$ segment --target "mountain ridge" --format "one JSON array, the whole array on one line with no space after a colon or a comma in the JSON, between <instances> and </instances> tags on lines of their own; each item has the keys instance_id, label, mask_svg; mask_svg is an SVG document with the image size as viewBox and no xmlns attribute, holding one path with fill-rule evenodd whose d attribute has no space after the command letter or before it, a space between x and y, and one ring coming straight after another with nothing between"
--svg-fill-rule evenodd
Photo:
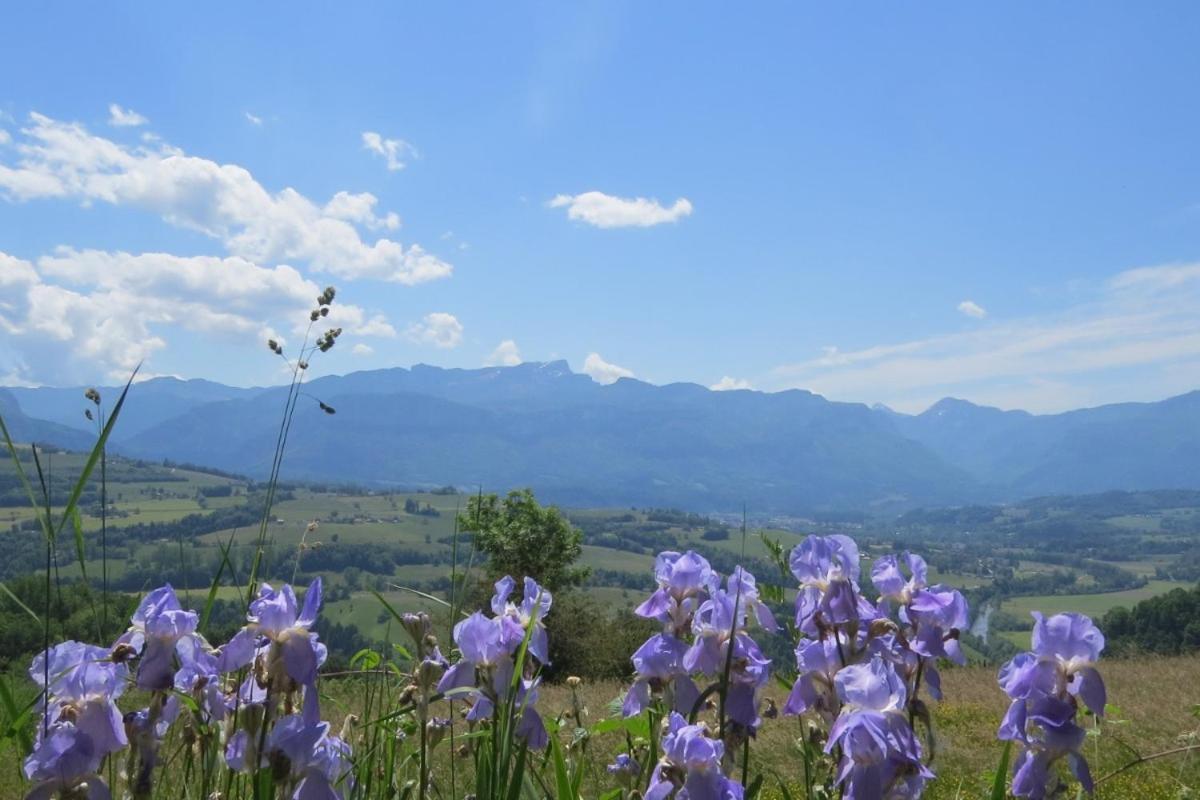
<instances>
[{"instance_id":1,"label":"mountain ridge","mask_svg":"<svg viewBox=\"0 0 1200 800\"><path fill-rule=\"evenodd\" d=\"M629 377L602 386L561 360L475 369L448 369L422 364L323 376L305 384L284 470L291 477L388 485L467 485L498 489L529 484L556 502L597 505L668 504L716 510L735 509L745 503L762 510L797 511L1010 501L1038 494L1123 490L1200 488L1200 390L1150 403L1120 403L1047 415L999 409L946 397L919 414L902 414L884 406L832 401L806 390L716 392L694 383L655 385ZM266 474L286 387L231 388L211 381L152 379L134 386L113 439L113 447L134 456L192 462L257 474ZM83 389L24 389L9 390L28 419L34 408L50 422L82 429ZM317 409L316 396L338 411L333 417Z\"/></svg>"}]
</instances>

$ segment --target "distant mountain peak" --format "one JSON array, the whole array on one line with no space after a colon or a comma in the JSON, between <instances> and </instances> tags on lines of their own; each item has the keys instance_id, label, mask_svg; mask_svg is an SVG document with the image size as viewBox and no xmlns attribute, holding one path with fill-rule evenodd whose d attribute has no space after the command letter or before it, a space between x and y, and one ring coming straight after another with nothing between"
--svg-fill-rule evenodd
<instances>
[{"instance_id":1,"label":"distant mountain peak","mask_svg":"<svg viewBox=\"0 0 1200 800\"><path fill-rule=\"evenodd\" d=\"M540 371L548 374L565 375L569 375L574 374L570 368L568 361L564 359L542 362L525 362L533 365Z\"/></svg>"}]
</instances>

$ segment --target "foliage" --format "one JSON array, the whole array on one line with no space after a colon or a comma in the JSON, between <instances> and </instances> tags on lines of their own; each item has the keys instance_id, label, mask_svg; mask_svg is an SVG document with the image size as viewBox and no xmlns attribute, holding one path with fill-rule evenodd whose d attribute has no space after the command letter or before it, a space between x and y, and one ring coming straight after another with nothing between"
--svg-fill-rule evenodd
<instances>
[{"instance_id":1,"label":"foliage","mask_svg":"<svg viewBox=\"0 0 1200 800\"><path fill-rule=\"evenodd\" d=\"M573 566L582 553L582 532L573 526L556 507L539 505L530 489L513 490L502 500L495 494L480 495L470 498L466 511L459 516L459 525L462 530L473 534L476 549L487 556L490 573L494 576L511 575L518 577L532 577L552 591L579 585L588 575L588 568Z\"/></svg>"},{"instance_id":2,"label":"foliage","mask_svg":"<svg viewBox=\"0 0 1200 800\"><path fill-rule=\"evenodd\" d=\"M1176 654L1200 651L1200 585L1190 589L1175 589L1162 595L1138 602L1132 609L1118 607L1108 612L1103 619L1103 627L1109 638L1110 646L1119 652L1137 651L1160 654Z\"/></svg>"}]
</instances>

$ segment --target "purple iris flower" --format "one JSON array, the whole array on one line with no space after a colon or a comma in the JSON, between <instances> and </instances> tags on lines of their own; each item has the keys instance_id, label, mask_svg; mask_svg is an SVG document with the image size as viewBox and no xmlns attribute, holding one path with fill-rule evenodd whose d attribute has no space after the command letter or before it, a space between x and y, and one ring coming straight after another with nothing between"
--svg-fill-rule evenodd
<instances>
[{"instance_id":1,"label":"purple iris flower","mask_svg":"<svg viewBox=\"0 0 1200 800\"><path fill-rule=\"evenodd\" d=\"M872 569L872 582L883 598L895 602L901 606L909 605L914 593L927 587L927 565L924 559L918 555L905 552L901 557L907 565L910 577L905 578L898 559L895 555L890 554L877 559Z\"/></svg>"},{"instance_id":2,"label":"purple iris flower","mask_svg":"<svg viewBox=\"0 0 1200 800\"><path fill-rule=\"evenodd\" d=\"M717 578L708 561L693 551L688 551L682 554L672 551L664 551L657 556L655 566L655 576L658 588L650 597L635 609L636 614L645 618L658 620L664 624L664 629L678 636L684 635L690 626L692 616L709 593L717 588Z\"/></svg>"},{"instance_id":3,"label":"purple iris flower","mask_svg":"<svg viewBox=\"0 0 1200 800\"><path fill-rule=\"evenodd\" d=\"M836 633L823 639L801 639L795 650L798 676L782 710L785 715L797 715L809 711L817 712L831 722L838 710L839 705L834 684L835 675L843 666L839 649L839 640L844 653L848 645L844 640L844 634Z\"/></svg>"},{"instance_id":4,"label":"purple iris flower","mask_svg":"<svg viewBox=\"0 0 1200 800\"><path fill-rule=\"evenodd\" d=\"M1104 636L1087 616L1074 613L1059 614L1048 618L1034 611L1033 651L1018 654L1001 668L998 677L999 685L1013 701L1000 724L999 739L1018 741L1024 748L1014 763L1013 794L1018 797L1043 798L1057 786L1058 778L1051 768L1056 761L1065 757L1073 773L1087 791L1092 791L1092 777L1081 751L1086 733L1075 721L1079 701L1096 714L1103 715L1106 698L1104 683L1095 665L1105 645Z\"/></svg>"},{"instance_id":5,"label":"purple iris flower","mask_svg":"<svg viewBox=\"0 0 1200 800\"><path fill-rule=\"evenodd\" d=\"M789 567L801 585L796 600L796 624L799 629L810 636L819 637L829 628L857 620L866 614L873 617L873 608L861 597L856 583L859 576L859 552L853 540L843 535L834 535L829 537L809 536L793 549L789 557Z\"/></svg>"},{"instance_id":6,"label":"purple iris flower","mask_svg":"<svg viewBox=\"0 0 1200 800\"><path fill-rule=\"evenodd\" d=\"M547 633L543 621L552 604L552 595L529 577L525 576L522 602L518 605L508 601L516 582L508 575L494 584L495 593L491 604L493 612L503 631L506 645L514 652L523 639L527 628L533 626L528 649L542 664L549 664Z\"/></svg>"},{"instance_id":7,"label":"purple iris flower","mask_svg":"<svg viewBox=\"0 0 1200 800\"><path fill-rule=\"evenodd\" d=\"M923 779L931 776L921 763L921 745L906 718L907 692L905 683L890 664L878 657L866 664L855 664L842 668L835 677L835 688L843 707L830 732L826 748L828 754L840 745L843 755L837 778L849 798L869 798L888 797L901 778L906 786L913 776Z\"/></svg>"},{"instance_id":8,"label":"purple iris flower","mask_svg":"<svg viewBox=\"0 0 1200 800\"><path fill-rule=\"evenodd\" d=\"M183 609L171 585L167 584L145 595L132 617L130 629L117 640L117 646L128 645L141 655L136 680L138 688L161 691L172 688L178 646L181 642L194 636L199 620L197 613Z\"/></svg>"},{"instance_id":9,"label":"purple iris flower","mask_svg":"<svg viewBox=\"0 0 1200 800\"><path fill-rule=\"evenodd\" d=\"M329 735L329 723L307 720L304 716L293 714L280 719L268 734L264 755L269 763L286 765L287 787L292 790L292 800L341 800L342 794L337 786L348 783L351 769L349 746L339 738Z\"/></svg>"},{"instance_id":10,"label":"purple iris flower","mask_svg":"<svg viewBox=\"0 0 1200 800\"><path fill-rule=\"evenodd\" d=\"M739 565L735 567L727 579L726 594L738 598L739 611L744 609L744 613L754 615L759 625L765 630L772 633L778 632L780 628L768 606L760 598L755 577Z\"/></svg>"},{"instance_id":11,"label":"purple iris flower","mask_svg":"<svg viewBox=\"0 0 1200 800\"><path fill-rule=\"evenodd\" d=\"M523 598L519 605L508 600L516 583L510 576L496 582L492 605L495 617L489 618L479 611L456 624L453 631L453 638L461 654L461 659L442 674L436 687L439 694L468 688L466 694L474 701L466 719L472 723L490 717L495 713L496 703L507 699L513 679L515 654L528 630L530 638L528 653L544 665L548 654L548 643L543 621L551 606L551 595L530 578L525 579ZM538 678L522 678L517 684L517 695L514 699L519 715L515 732L533 749L543 749L548 742L548 733L534 706L538 697ZM442 660L436 665L439 672L445 664Z\"/></svg>"},{"instance_id":12,"label":"purple iris flower","mask_svg":"<svg viewBox=\"0 0 1200 800\"><path fill-rule=\"evenodd\" d=\"M115 699L124 692L129 674L126 665L113 662L109 649L72 641L67 641L56 645L34 657L28 672L32 680L53 698L79 699L92 695L106 695ZM46 672L49 677L49 686L45 682Z\"/></svg>"},{"instance_id":13,"label":"purple iris flower","mask_svg":"<svg viewBox=\"0 0 1200 800\"><path fill-rule=\"evenodd\" d=\"M745 793L740 782L724 776L721 763L724 752L724 743L707 736L707 727L703 724L689 725L679 713L672 713L668 721L668 728L661 741L662 757L654 769L645 796L646 800L665 800L673 796L681 800L741 800Z\"/></svg>"},{"instance_id":14,"label":"purple iris flower","mask_svg":"<svg viewBox=\"0 0 1200 800\"><path fill-rule=\"evenodd\" d=\"M128 671L125 665L112 663L109 649L69 641L54 646L33 659L28 673L36 684L43 687L47 670L50 678L48 690L42 701L46 725L38 727L38 737L42 736L44 726L53 731L58 727L67 726L73 728L80 747L95 755L97 760L126 747L128 743L121 714L114 702L126 688ZM75 755L64 751L58 755L71 762ZM64 740L59 737L60 748Z\"/></svg>"},{"instance_id":15,"label":"purple iris flower","mask_svg":"<svg viewBox=\"0 0 1200 800\"><path fill-rule=\"evenodd\" d=\"M71 724L64 724L57 727L41 740L24 763L25 776L35 784L26 796L27 800L48 800L55 796L78 798L89 800L110 800L111 794L107 785L98 773L104 754L98 753L92 738L84 731Z\"/></svg>"},{"instance_id":16,"label":"purple iris flower","mask_svg":"<svg viewBox=\"0 0 1200 800\"><path fill-rule=\"evenodd\" d=\"M668 633L652 635L631 657L637 678L626 694L622 709L623 715L629 717L639 714L649 705L651 691L669 693L669 704L674 710L685 714L690 713L699 696L699 691L683 665L684 657L688 650L687 644Z\"/></svg>"},{"instance_id":17,"label":"purple iris flower","mask_svg":"<svg viewBox=\"0 0 1200 800\"><path fill-rule=\"evenodd\" d=\"M614 759L613 763L607 765L606 770L608 774L613 776L618 782L627 787L631 786L641 774L641 765L628 753L620 753Z\"/></svg>"},{"instance_id":18,"label":"purple iris flower","mask_svg":"<svg viewBox=\"0 0 1200 800\"><path fill-rule=\"evenodd\" d=\"M265 582L260 588L259 597L250 604L249 611L250 629L271 641L272 647L267 666L268 681L280 687L290 688L284 676L299 686L310 687L315 684L319 666L325 661L326 649L310 630L315 623L322 599L322 580L317 576L306 592L303 608L299 610L293 587L285 584L278 592Z\"/></svg>"},{"instance_id":19,"label":"purple iris flower","mask_svg":"<svg viewBox=\"0 0 1200 800\"><path fill-rule=\"evenodd\" d=\"M259 637L255 631L247 626L237 632L226 644L217 649L216 656L217 660L216 667L217 671L223 674L233 672L249 665L253 662L259 648Z\"/></svg>"},{"instance_id":20,"label":"purple iris flower","mask_svg":"<svg viewBox=\"0 0 1200 800\"><path fill-rule=\"evenodd\" d=\"M535 708L539 695L538 687L540 682L540 677L529 680L522 680L518 686L518 693L515 699L515 706L518 710L519 717L514 733L533 750L543 750L549 743L549 734L540 715Z\"/></svg>"},{"instance_id":21,"label":"purple iris flower","mask_svg":"<svg viewBox=\"0 0 1200 800\"><path fill-rule=\"evenodd\" d=\"M926 658L945 658L961 665L967 662L958 641L959 633L969 626L968 603L960 591L940 585L926 589L919 589L912 595L910 604L902 612L915 628L916 634L911 641L913 651Z\"/></svg>"},{"instance_id":22,"label":"purple iris flower","mask_svg":"<svg viewBox=\"0 0 1200 800\"><path fill-rule=\"evenodd\" d=\"M457 623L453 630L453 638L462 656L461 660L448 669L438 683L437 692L444 693L451 690L476 686L480 680L488 680L494 693L498 695L507 688L512 676L513 665L511 649L501 625L477 611L468 618Z\"/></svg>"},{"instance_id":23,"label":"purple iris flower","mask_svg":"<svg viewBox=\"0 0 1200 800\"><path fill-rule=\"evenodd\" d=\"M219 669L220 660L218 656L201 647L195 641L180 647L182 658L182 665L174 676L174 687L176 691L190 696L197 702L202 722L206 723L223 720L226 710L226 698L221 686L221 677Z\"/></svg>"},{"instance_id":24,"label":"purple iris flower","mask_svg":"<svg viewBox=\"0 0 1200 800\"><path fill-rule=\"evenodd\" d=\"M710 678L723 674L727 663L729 667L729 687L726 698L726 709L734 721L754 732L760 724L757 708L761 691L770 680L770 662L750 636L746 634L747 608L742 603L743 597L718 589L700 606L693 620L694 643L683 656L683 667L688 673L699 672ZM730 583L739 582L752 601L758 600L752 576L742 571L731 576ZM733 653L728 652L732 642Z\"/></svg>"}]
</instances>

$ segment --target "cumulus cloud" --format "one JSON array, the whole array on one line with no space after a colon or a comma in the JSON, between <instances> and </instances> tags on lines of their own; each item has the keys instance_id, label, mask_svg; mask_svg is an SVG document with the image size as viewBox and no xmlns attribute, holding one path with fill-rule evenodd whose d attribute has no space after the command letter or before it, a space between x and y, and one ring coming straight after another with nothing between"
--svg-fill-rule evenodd
<instances>
[{"instance_id":1,"label":"cumulus cloud","mask_svg":"<svg viewBox=\"0 0 1200 800\"><path fill-rule=\"evenodd\" d=\"M359 224L372 230L397 230L400 226L400 216L393 211L379 217L374 211L378 200L372 193L353 193L340 191L324 206L324 213L328 216Z\"/></svg>"},{"instance_id":2,"label":"cumulus cloud","mask_svg":"<svg viewBox=\"0 0 1200 800\"><path fill-rule=\"evenodd\" d=\"M457 347L462 343L464 329L462 325L454 315L443 312L434 312L424 316L420 322L411 324L406 332L407 337L414 342L422 344L428 344L445 349Z\"/></svg>"},{"instance_id":3,"label":"cumulus cloud","mask_svg":"<svg viewBox=\"0 0 1200 800\"><path fill-rule=\"evenodd\" d=\"M371 355L374 353L374 349L369 345L362 343L357 343L352 347L351 351L353 355L363 357Z\"/></svg>"},{"instance_id":4,"label":"cumulus cloud","mask_svg":"<svg viewBox=\"0 0 1200 800\"><path fill-rule=\"evenodd\" d=\"M8 144L11 140L11 135L5 129L0 129L0 145Z\"/></svg>"},{"instance_id":5,"label":"cumulus cloud","mask_svg":"<svg viewBox=\"0 0 1200 800\"><path fill-rule=\"evenodd\" d=\"M509 339L501 342L484 361L484 366L515 366L522 363L522 358L517 345L514 340Z\"/></svg>"},{"instance_id":6,"label":"cumulus cloud","mask_svg":"<svg viewBox=\"0 0 1200 800\"><path fill-rule=\"evenodd\" d=\"M583 372L588 375L596 382L607 385L615 382L621 378L631 378L636 376L631 370L605 361L598 353L592 352L586 357L583 367Z\"/></svg>"},{"instance_id":7,"label":"cumulus cloud","mask_svg":"<svg viewBox=\"0 0 1200 800\"><path fill-rule=\"evenodd\" d=\"M748 380L727 376L723 376L718 382L708 387L713 391L748 390L753 388L751 384Z\"/></svg>"},{"instance_id":8,"label":"cumulus cloud","mask_svg":"<svg viewBox=\"0 0 1200 800\"><path fill-rule=\"evenodd\" d=\"M694 207L687 198L679 198L669 207L662 206L657 200L638 197L630 199L608 195L598 191L589 191L575 195L559 194L549 201L550 208L566 208L569 219L581 221L599 228L646 227L675 222L691 214Z\"/></svg>"},{"instance_id":9,"label":"cumulus cloud","mask_svg":"<svg viewBox=\"0 0 1200 800\"><path fill-rule=\"evenodd\" d=\"M196 231L218 240L230 254L258 263L301 262L316 270L348 278L375 278L413 285L450 276L453 267L415 244L406 247L388 237L366 242L357 227L392 229L400 223L391 215L379 216L361 194L332 200L333 212L289 187L272 194L241 166L214 162L153 141L132 149L88 132L84 127L33 113L17 148L18 157L14 165L0 161L0 195L14 201L42 198L65 198L147 209L174 225Z\"/></svg>"},{"instance_id":10,"label":"cumulus cloud","mask_svg":"<svg viewBox=\"0 0 1200 800\"><path fill-rule=\"evenodd\" d=\"M171 339L183 330L259 347L268 338L282 338L270 325L275 319L296 323L295 333L300 334L320 287L290 266L261 267L241 257L179 256L162 253L135 254L61 247L32 263L0 252L0 328L5 334L6 381L65 384L101 378L124 379L136 365L167 349ZM396 336L395 330L381 314L370 315L358 306L334 304L329 322L356 336Z\"/></svg>"},{"instance_id":11,"label":"cumulus cloud","mask_svg":"<svg viewBox=\"0 0 1200 800\"><path fill-rule=\"evenodd\" d=\"M407 165L407 159L415 159L419 157L417 150L409 143L401 139L393 139L385 138L379 133L370 131L362 133L363 148L379 156L385 160L388 171L396 171L403 170Z\"/></svg>"},{"instance_id":12,"label":"cumulus cloud","mask_svg":"<svg viewBox=\"0 0 1200 800\"><path fill-rule=\"evenodd\" d=\"M245 119L254 126L261 127L264 121L261 117L255 115L247 111L244 114Z\"/></svg>"},{"instance_id":13,"label":"cumulus cloud","mask_svg":"<svg viewBox=\"0 0 1200 800\"><path fill-rule=\"evenodd\" d=\"M987 315L987 311L983 307L968 299L958 303L957 310L964 315L977 319L982 319Z\"/></svg>"},{"instance_id":14,"label":"cumulus cloud","mask_svg":"<svg viewBox=\"0 0 1200 800\"><path fill-rule=\"evenodd\" d=\"M148 122L147 118L136 112L131 109L126 109L115 103L109 104L109 124L115 127L135 127L143 125Z\"/></svg>"},{"instance_id":15,"label":"cumulus cloud","mask_svg":"<svg viewBox=\"0 0 1200 800\"><path fill-rule=\"evenodd\" d=\"M992 322L989 328L847 350L829 347L818 357L776 368L772 388L806 388L836 399L853 400L878 399L900 410L918 411L945 395L964 396L978 402L1038 411L1053 411L1119 399L1152 399L1173 392L1195 387L1195 372L1186 368L1200 360L1200 264L1176 264L1128 270L1093 288L1087 298L1052 314Z\"/></svg>"}]
</instances>

